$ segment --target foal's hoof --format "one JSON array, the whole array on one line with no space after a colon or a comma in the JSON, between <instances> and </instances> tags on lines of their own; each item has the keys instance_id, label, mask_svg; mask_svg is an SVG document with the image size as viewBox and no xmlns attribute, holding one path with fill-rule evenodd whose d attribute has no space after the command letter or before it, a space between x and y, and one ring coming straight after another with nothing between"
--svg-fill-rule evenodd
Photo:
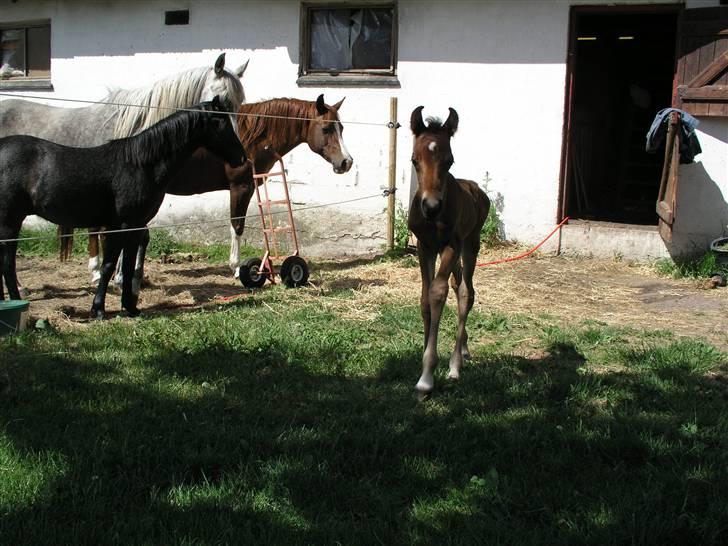
<instances>
[{"instance_id":1,"label":"foal's hoof","mask_svg":"<svg viewBox=\"0 0 728 546\"><path fill-rule=\"evenodd\" d=\"M138 317L141 313L141 311L136 307L125 307L127 313L129 317L133 317L131 318Z\"/></svg>"},{"instance_id":2,"label":"foal's hoof","mask_svg":"<svg viewBox=\"0 0 728 546\"><path fill-rule=\"evenodd\" d=\"M103 320L105 317L105 311L102 309L96 309L92 308L91 311L91 318L97 320Z\"/></svg>"},{"instance_id":3,"label":"foal's hoof","mask_svg":"<svg viewBox=\"0 0 728 546\"><path fill-rule=\"evenodd\" d=\"M426 401L430 399L432 394L432 390L423 390L416 388L415 389L415 394L418 402L422 402Z\"/></svg>"}]
</instances>

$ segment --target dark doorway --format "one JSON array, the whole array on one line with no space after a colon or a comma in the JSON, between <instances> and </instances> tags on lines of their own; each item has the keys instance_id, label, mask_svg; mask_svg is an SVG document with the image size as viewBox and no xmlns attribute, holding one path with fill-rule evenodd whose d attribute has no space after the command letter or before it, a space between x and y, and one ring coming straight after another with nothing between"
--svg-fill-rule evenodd
<instances>
[{"instance_id":1,"label":"dark doorway","mask_svg":"<svg viewBox=\"0 0 728 546\"><path fill-rule=\"evenodd\" d=\"M571 93L566 178L565 213L573 218L644 225L658 224L655 209L662 167L662 154L645 153L645 139L656 112L671 105L675 59L678 10L621 8L583 9L575 8L572 14L571 61Z\"/></svg>"}]
</instances>

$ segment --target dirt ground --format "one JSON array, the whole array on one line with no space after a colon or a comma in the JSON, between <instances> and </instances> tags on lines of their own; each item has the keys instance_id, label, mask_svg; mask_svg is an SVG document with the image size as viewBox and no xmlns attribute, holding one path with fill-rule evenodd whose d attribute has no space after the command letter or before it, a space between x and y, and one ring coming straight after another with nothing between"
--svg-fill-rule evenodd
<instances>
[{"instance_id":1,"label":"dirt ground","mask_svg":"<svg viewBox=\"0 0 728 546\"><path fill-rule=\"evenodd\" d=\"M519 313L531 316L549 315L569 324L589 318L611 324L658 330L672 330L676 335L702 338L723 350L728 350L728 288L707 288L705 281L675 280L659 276L648 265L597 259L541 255L514 262L478 268L475 275L476 306L485 311L491 310L507 314ZM316 298L343 290L355 292L352 313L362 320L368 320L376 315L373 311L378 303L386 301L419 302L419 267L362 258L311 263L311 287L300 290L298 299ZM216 304L231 298L248 297L250 293L233 277L228 267L181 259L178 263L147 262L146 284L142 292L139 305L144 315L174 314ZM58 328L79 328L88 323L93 290L85 261L78 259L62 264L50 259L18 257L18 278L29 291L31 319L45 318ZM110 290L107 299L108 317L119 315L120 298L114 290ZM513 248L481 253L481 261L517 254Z\"/></svg>"}]
</instances>

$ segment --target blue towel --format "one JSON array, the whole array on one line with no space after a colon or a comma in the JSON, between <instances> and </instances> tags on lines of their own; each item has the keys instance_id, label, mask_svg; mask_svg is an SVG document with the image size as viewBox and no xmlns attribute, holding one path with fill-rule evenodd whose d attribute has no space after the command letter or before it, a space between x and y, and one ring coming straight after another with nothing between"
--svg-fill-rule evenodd
<instances>
[{"instance_id":1,"label":"blue towel","mask_svg":"<svg viewBox=\"0 0 728 546\"><path fill-rule=\"evenodd\" d=\"M678 135L680 142L679 148L680 158L680 163L692 163L695 156L702 152L695 130L699 122L695 117L681 110L673 108L666 108L659 111L655 117L646 137L646 151L652 153L656 152L662 144L666 136L670 113L675 112L679 113L680 121Z\"/></svg>"}]
</instances>

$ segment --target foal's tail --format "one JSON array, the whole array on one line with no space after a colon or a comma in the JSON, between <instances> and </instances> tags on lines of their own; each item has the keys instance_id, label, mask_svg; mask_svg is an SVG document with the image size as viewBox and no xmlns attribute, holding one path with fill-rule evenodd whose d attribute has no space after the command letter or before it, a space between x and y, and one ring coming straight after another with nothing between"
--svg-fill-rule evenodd
<instances>
[{"instance_id":1,"label":"foal's tail","mask_svg":"<svg viewBox=\"0 0 728 546\"><path fill-rule=\"evenodd\" d=\"M69 260L72 256L73 244L73 234L74 230L72 227L58 226L57 231L59 239L60 252L59 259L62 262Z\"/></svg>"}]
</instances>

